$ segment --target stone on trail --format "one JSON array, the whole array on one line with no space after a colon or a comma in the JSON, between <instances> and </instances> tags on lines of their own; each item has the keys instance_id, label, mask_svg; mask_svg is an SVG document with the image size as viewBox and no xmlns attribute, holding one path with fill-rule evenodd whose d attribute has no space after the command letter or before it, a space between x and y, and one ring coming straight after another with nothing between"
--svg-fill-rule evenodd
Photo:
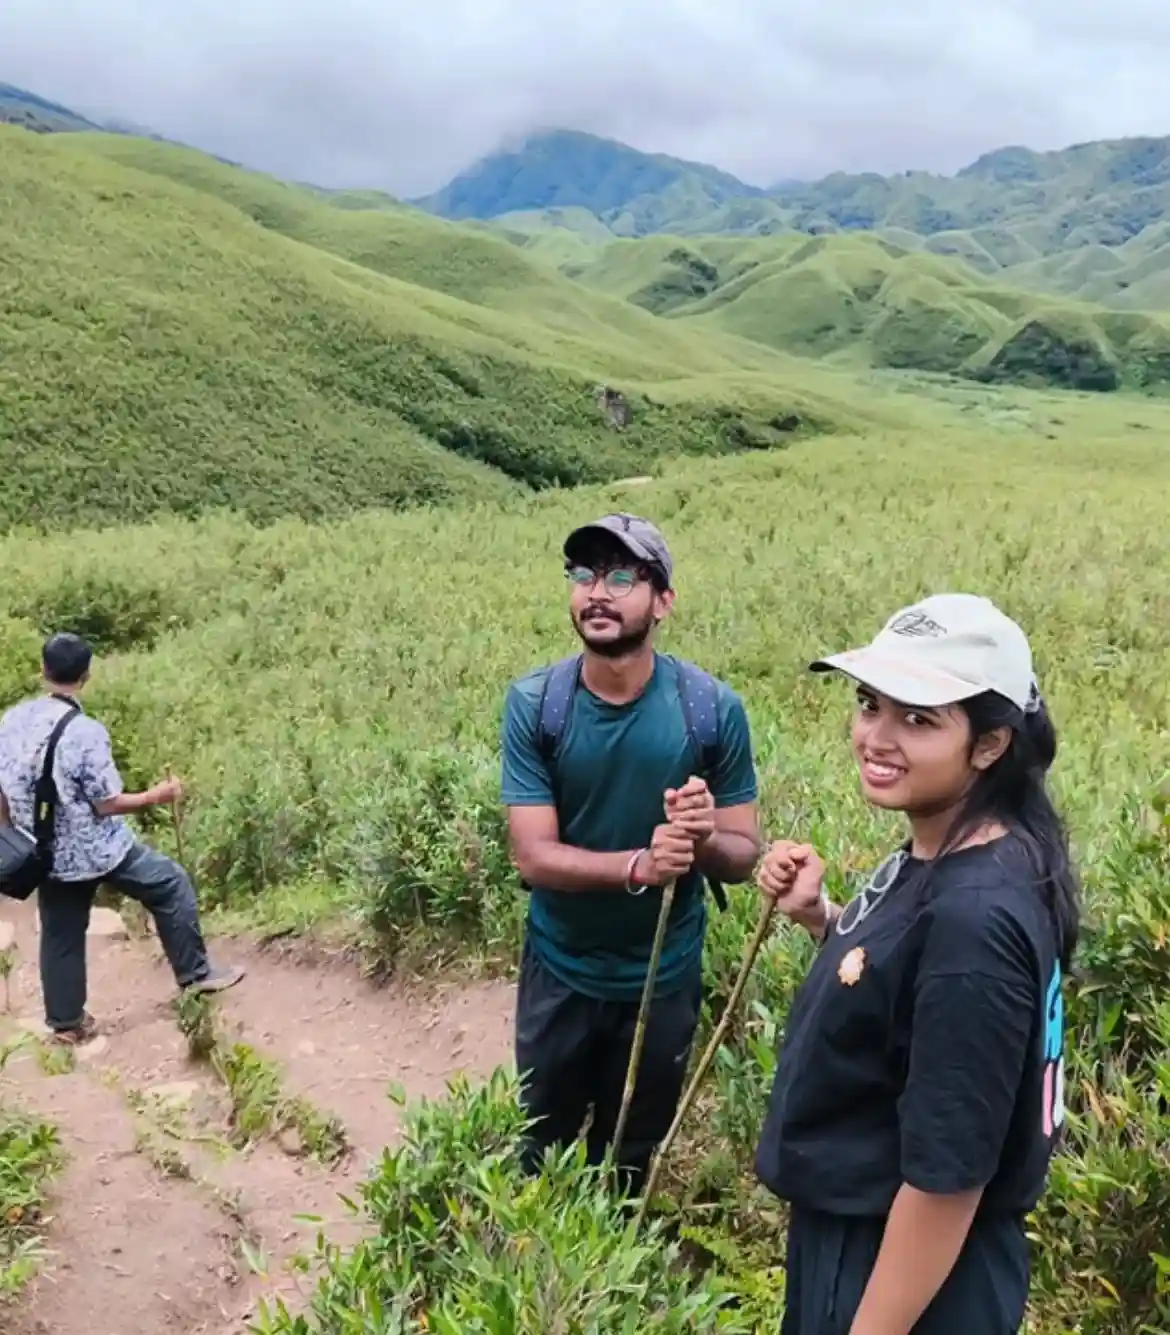
<instances>
[{"instance_id":1,"label":"stone on trail","mask_svg":"<svg viewBox=\"0 0 1170 1335\"><path fill-rule=\"evenodd\" d=\"M195 1099L201 1087L197 1080L156 1085L148 1088L147 1093L155 1101L172 1106L181 1107L188 1105Z\"/></svg>"},{"instance_id":2,"label":"stone on trail","mask_svg":"<svg viewBox=\"0 0 1170 1335\"><path fill-rule=\"evenodd\" d=\"M87 937L112 941L128 941L131 937L128 929L117 910L101 907L96 907L91 910L90 922L87 931ZM39 914L36 921L36 933L41 934Z\"/></svg>"},{"instance_id":3,"label":"stone on trail","mask_svg":"<svg viewBox=\"0 0 1170 1335\"><path fill-rule=\"evenodd\" d=\"M94 908L91 913L91 918L87 933L89 937L100 938L113 941L129 941L129 932L118 912L107 908Z\"/></svg>"},{"instance_id":4,"label":"stone on trail","mask_svg":"<svg viewBox=\"0 0 1170 1335\"><path fill-rule=\"evenodd\" d=\"M15 924L5 920L0 920L0 953L8 951L15 945L16 937L16 929Z\"/></svg>"}]
</instances>

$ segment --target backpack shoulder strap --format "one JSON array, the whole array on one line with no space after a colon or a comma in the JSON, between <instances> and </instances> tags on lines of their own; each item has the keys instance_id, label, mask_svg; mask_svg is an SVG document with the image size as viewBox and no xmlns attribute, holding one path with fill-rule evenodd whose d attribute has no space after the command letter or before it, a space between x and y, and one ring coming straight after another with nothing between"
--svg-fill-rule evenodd
<instances>
[{"instance_id":1,"label":"backpack shoulder strap","mask_svg":"<svg viewBox=\"0 0 1170 1335\"><path fill-rule=\"evenodd\" d=\"M718 702L718 682L714 677L688 660L675 659L679 692L688 732L698 752L703 777L711 773L718 761L720 734Z\"/></svg>"},{"instance_id":2,"label":"backpack shoulder strap","mask_svg":"<svg viewBox=\"0 0 1170 1335\"><path fill-rule=\"evenodd\" d=\"M536 730L536 737L538 749L547 766L552 771L570 714L573 699L579 679L583 654L577 654L564 658L553 664L547 670L541 694Z\"/></svg>"},{"instance_id":3,"label":"backpack shoulder strap","mask_svg":"<svg viewBox=\"0 0 1170 1335\"><path fill-rule=\"evenodd\" d=\"M688 734L698 754L700 777L709 778L718 763L720 738L718 683L715 678L692 662L682 659L674 659L679 692ZM727 909L726 891L720 882L708 877L707 881L720 912Z\"/></svg>"},{"instance_id":4,"label":"backpack shoulder strap","mask_svg":"<svg viewBox=\"0 0 1170 1335\"><path fill-rule=\"evenodd\" d=\"M58 719L49 735L41 770L35 786L34 799L34 839L41 858L48 858L53 835L53 824L58 795L53 775L53 767L60 738L71 721L81 712L79 706L71 703L65 713Z\"/></svg>"}]
</instances>

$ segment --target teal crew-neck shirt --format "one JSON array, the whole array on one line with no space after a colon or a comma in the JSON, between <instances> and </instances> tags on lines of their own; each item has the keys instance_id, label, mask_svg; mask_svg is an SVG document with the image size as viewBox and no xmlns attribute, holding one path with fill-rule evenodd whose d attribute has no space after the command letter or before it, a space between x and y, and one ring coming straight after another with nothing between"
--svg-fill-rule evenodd
<instances>
[{"instance_id":1,"label":"teal crew-neck shirt","mask_svg":"<svg viewBox=\"0 0 1170 1335\"><path fill-rule=\"evenodd\" d=\"M632 850L649 844L654 828L665 820L664 790L683 785L699 764L687 729L672 658L657 653L652 677L639 697L620 706L601 700L579 681L556 763L561 795L558 812L560 839L567 844L594 851ZM597 999L637 1000L644 986L662 893L653 886L637 897L620 890L562 891L532 886L527 919L528 941L541 963L566 986ZM541 695L549 668L543 666L510 683L506 696L502 724L502 800L507 806L557 805L551 774L538 750L536 735ZM694 872L678 881L656 982L656 996L686 987L699 971L706 924L706 903L702 877ZM713 773L705 776L718 808L756 801L758 791L747 718L739 696L722 681L718 685L720 747Z\"/></svg>"}]
</instances>

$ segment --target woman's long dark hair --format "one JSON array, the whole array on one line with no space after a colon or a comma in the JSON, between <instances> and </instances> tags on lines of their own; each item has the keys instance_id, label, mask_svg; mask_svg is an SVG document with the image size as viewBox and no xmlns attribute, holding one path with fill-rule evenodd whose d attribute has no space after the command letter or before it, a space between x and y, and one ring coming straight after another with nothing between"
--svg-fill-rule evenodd
<instances>
[{"instance_id":1,"label":"woman's long dark hair","mask_svg":"<svg viewBox=\"0 0 1170 1335\"><path fill-rule=\"evenodd\" d=\"M988 820L999 821L1026 843L1038 874L1038 888L1055 922L1061 966L1067 973L1080 933L1080 884L1070 857L1065 827L1047 791L1044 779L1057 754L1057 734L1043 700L1037 699L1033 711L1026 713L998 693L987 692L962 703L971 724L971 753L980 737L1003 726L1011 729L1012 738L1003 755L974 781L944 841L939 856L953 850Z\"/></svg>"}]
</instances>

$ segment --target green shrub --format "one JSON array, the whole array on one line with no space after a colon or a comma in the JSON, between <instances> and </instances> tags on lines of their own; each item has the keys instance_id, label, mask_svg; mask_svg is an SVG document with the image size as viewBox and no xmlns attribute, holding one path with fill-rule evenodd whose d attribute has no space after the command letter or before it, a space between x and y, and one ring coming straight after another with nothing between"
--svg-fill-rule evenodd
<instances>
[{"instance_id":1,"label":"green shrub","mask_svg":"<svg viewBox=\"0 0 1170 1335\"><path fill-rule=\"evenodd\" d=\"M680 1242L668 1240L657 1223L635 1237L631 1215L604 1170L586 1167L581 1145L548 1157L540 1175L526 1179L520 1166L519 1143L524 1123L513 1079L498 1069L481 1088L454 1081L448 1102L423 1104L408 1110L401 1146L385 1153L360 1192L360 1209L374 1234L347 1253L326 1244L317 1255L325 1270L312 1296L310 1314L293 1318L280 1303L264 1309L256 1329L264 1335L388 1335L426 1330L431 1335L681 1335L705 1331L747 1335L757 1330L754 1313L739 1310L736 1282L718 1274L696 1275L687 1270Z\"/></svg>"},{"instance_id":2,"label":"green shrub","mask_svg":"<svg viewBox=\"0 0 1170 1335\"><path fill-rule=\"evenodd\" d=\"M74 570L65 573L56 585L38 590L34 597L14 604L14 614L35 626L43 637L60 632L77 634L86 639L97 653L114 652L137 647L150 647L160 633L184 625L182 613L169 605L167 591L152 582L148 574L131 583L98 571Z\"/></svg>"},{"instance_id":3,"label":"green shrub","mask_svg":"<svg viewBox=\"0 0 1170 1335\"><path fill-rule=\"evenodd\" d=\"M9 1106L0 1099L0 1310L19 1293L38 1270L41 1250L39 1236L48 1182L61 1166L62 1154L56 1128ZM0 1073L14 1049L0 1043Z\"/></svg>"},{"instance_id":4,"label":"green shrub","mask_svg":"<svg viewBox=\"0 0 1170 1335\"><path fill-rule=\"evenodd\" d=\"M40 663L42 639L34 626L22 618L2 617L0 621L0 710L5 709L35 691L40 679Z\"/></svg>"}]
</instances>

